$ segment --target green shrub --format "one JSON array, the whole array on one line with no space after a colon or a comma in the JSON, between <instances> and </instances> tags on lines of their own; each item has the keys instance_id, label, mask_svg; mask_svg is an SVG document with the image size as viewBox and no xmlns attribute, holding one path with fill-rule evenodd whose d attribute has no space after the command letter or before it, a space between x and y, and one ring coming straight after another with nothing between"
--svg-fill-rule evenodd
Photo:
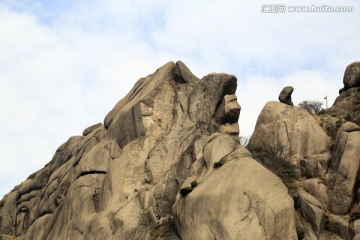
<instances>
[{"instance_id":1,"label":"green shrub","mask_svg":"<svg viewBox=\"0 0 360 240\"><path fill-rule=\"evenodd\" d=\"M190 184L192 189L195 189L193 188L197 187L198 184L196 180L192 181Z\"/></svg>"},{"instance_id":2,"label":"green shrub","mask_svg":"<svg viewBox=\"0 0 360 240\"><path fill-rule=\"evenodd\" d=\"M193 189L192 187L186 187L181 189L180 190L180 194L182 197L186 197Z\"/></svg>"},{"instance_id":3,"label":"green shrub","mask_svg":"<svg viewBox=\"0 0 360 240\"><path fill-rule=\"evenodd\" d=\"M332 152L333 152L335 147L333 142L331 145L329 145L328 149Z\"/></svg>"},{"instance_id":4,"label":"green shrub","mask_svg":"<svg viewBox=\"0 0 360 240\"><path fill-rule=\"evenodd\" d=\"M224 163L219 162L215 162L217 163L214 163L213 167L216 169L220 168L223 164Z\"/></svg>"}]
</instances>

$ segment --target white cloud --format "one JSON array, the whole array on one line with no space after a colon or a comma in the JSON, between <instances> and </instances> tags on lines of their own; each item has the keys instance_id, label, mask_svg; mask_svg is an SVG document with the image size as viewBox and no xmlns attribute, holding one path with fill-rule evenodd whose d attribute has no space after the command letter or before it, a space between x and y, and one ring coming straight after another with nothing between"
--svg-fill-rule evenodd
<instances>
[{"instance_id":1,"label":"white cloud","mask_svg":"<svg viewBox=\"0 0 360 240\"><path fill-rule=\"evenodd\" d=\"M355 13L321 13L311 14L305 13L261 14L261 6L270 2L250 2L230 0L192 1L139 0L131 1L120 0L92 1L62 1L58 3L6 0L0 7L0 115L0 149L1 161L0 178L0 197L32 173L45 165L59 145L72 135L79 134L86 126L102 121L109 110L127 93L138 78L146 76L168 61L182 59L198 77L214 71L235 74L238 78L238 98L242 108L240 123L242 135L249 135L253 130L258 115L265 103L270 100L276 100L281 89L288 85L294 86L293 101L297 103L305 99L322 99L327 93L331 104L341 86L343 72L347 64L358 59L360 52L358 45L360 38L360 4L356 1L348 1L342 5L356 5ZM311 1L291 1L293 5L315 4ZM328 1L327 4L340 5L335 1Z\"/></svg>"}]
</instances>

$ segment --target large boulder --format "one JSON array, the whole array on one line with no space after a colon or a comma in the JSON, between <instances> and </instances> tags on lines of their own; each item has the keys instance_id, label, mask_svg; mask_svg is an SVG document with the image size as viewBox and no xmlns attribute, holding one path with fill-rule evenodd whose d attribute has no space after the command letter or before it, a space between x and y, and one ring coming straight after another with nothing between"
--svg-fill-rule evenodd
<instances>
[{"instance_id":1,"label":"large boulder","mask_svg":"<svg viewBox=\"0 0 360 240\"><path fill-rule=\"evenodd\" d=\"M294 90L295 89L291 86L288 86L283 88L279 95L279 100L281 103L285 103L285 104L293 106L294 105L291 98L291 95Z\"/></svg>"},{"instance_id":2,"label":"large boulder","mask_svg":"<svg viewBox=\"0 0 360 240\"><path fill-rule=\"evenodd\" d=\"M281 159L297 167L300 167L300 161L304 156L308 156L326 153L328 150L330 143L330 139L314 117L309 112L304 109L277 102L268 102L262 110L258 118L254 132L249 143L249 149L253 150L258 149L262 149L266 151L276 158Z\"/></svg>"},{"instance_id":3,"label":"large boulder","mask_svg":"<svg viewBox=\"0 0 360 240\"><path fill-rule=\"evenodd\" d=\"M339 92L339 96L336 99L332 107L327 110L327 113L347 121L351 121L356 123L360 126L360 62L354 62L347 67L345 71L343 80L344 86Z\"/></svg>"},{"instance_id":4,"label":"large boulder","mask_svg":"<svg viewBox=\"0 0 360 240\"><path fill-rule=\"evenodd\" d=\"M216 134L210 137L209 142L205 147L204 154L205 160L202 166L204 174L190 177L183 184L183 189L189 186L192 181L197 181L197 186L186 196L178 194L176 202L173 207L177 228L181 239L194 240L225 239L233 240L250 239L297 239L295 224L295 213L293 200L288 194L287 189L278 177L251 158L251 154L243 147L239 145L235 148L224 148L223 143L233 141L225 135ZM235 144L226 144L231 147ZM213 163L221 163L217 165Z\"/></svg>"},{"instance_id":5,"label":"large boulder","mask_svg":"<svg viewBox=\"0 0 360 240\"><path fill-rule=\"evenodd\" d=\"M344 86L344 88L340 91L345 91L351 88L356 87L360 87L360 62L354 62L347 66L347 67L345 71L343 80Z\"/></svg>"}]
</instances>

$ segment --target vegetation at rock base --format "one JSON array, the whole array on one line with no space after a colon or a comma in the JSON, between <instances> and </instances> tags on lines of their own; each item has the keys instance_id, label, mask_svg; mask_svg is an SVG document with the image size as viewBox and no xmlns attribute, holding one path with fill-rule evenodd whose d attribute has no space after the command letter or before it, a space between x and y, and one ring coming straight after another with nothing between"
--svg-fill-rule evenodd
<instances>
[{"instance_id":1,"label":"vegetation at rock base","mask_svg":"<svg viewBox=\"0 0 360 240\"><path fill-rule=\"evenodd\" d=\"M298 104L298 107L304 108L306 110L310 113L313 114L317 114L319 113L324 109L322 108L323 102L312 100L314 101L312 101L305 100Z\"/></svg>"},{"instance_id":2,"label":"vegetation at rock base","mask_svg":"<svg viewBox=\"0 0 360 240\"><path fill-rule=\"evenodd\" d=\"M294 166L288 163L283 159L279 158L274 155L263 149L257 149L251 151L252 154L254 159L260 163L279 177L288 189L291 196L295 196L297 191L297 187L298 187L296 182L299 178L298 174L295 170Z\"/></svg>"}]
</instances>

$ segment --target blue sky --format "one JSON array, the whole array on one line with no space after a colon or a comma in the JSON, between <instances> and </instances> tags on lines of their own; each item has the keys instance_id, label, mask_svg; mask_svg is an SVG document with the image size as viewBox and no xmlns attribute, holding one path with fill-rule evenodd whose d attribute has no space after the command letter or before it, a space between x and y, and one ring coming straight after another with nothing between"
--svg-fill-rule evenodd
<instances>
[{"instance_id":1,"label":"blue sky","mask_svg":"<svg viewBox=\"0 0 360 240\"><path fill-rule=\"evenodd\" d=\"M168 61L182 60L199 78L211 72L226 72L238 76L238 100L242 108L240 119L241 135L247 136L252 133L259 113L267 101L276 100L282 88L288 85L294 86L293 101L296 104L305 99L320 100L327 94L331 106L342 86L342 78L346 66L360 57L360 1L291 1L291 5L313 5L354 6L354 13L261 13L261 7L273 1L210 0L174 1L163 0L45 1L30 1L0 0L0 154L1 158L0 181L0 198L32 173L48 163L57 148L71 136L80 135L87 126L103 121L106 114L131 88L136 80L153 72ZM290 5L289 1L277 2Z\"/></svg>"}]
</instances>

